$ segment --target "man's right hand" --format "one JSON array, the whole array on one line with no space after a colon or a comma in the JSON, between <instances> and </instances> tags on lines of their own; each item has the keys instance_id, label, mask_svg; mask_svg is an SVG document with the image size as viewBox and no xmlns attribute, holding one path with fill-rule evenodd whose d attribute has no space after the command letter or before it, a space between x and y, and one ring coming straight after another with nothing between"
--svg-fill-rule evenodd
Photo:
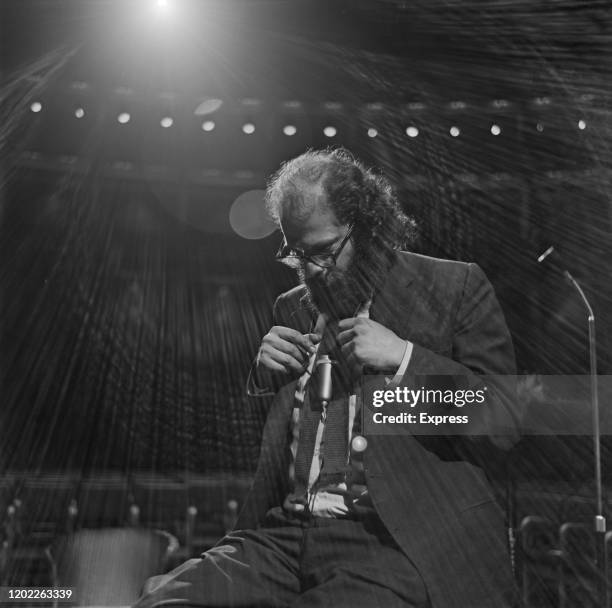
<instances>
[{"instance_id":1,"label":"man's right hand","mask_svg":"<svg viewBox=\"0 0 612 608\"><path fill-rule=\"evenodd\" d=\"M267 334L263 337L256 361L256 368L258 375L262 372L279 372L294 375L303 373L307 367L310 355L314 352L316 344L321 340L321 336L314 333L302 334L296 330L282 326L273 326Z\"/></svg>"}]
</instances>

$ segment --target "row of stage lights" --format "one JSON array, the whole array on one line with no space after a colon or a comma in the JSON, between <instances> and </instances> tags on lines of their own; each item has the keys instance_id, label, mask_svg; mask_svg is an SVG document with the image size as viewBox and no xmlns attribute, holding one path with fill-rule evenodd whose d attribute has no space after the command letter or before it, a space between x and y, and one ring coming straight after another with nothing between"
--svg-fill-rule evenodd
<instances>
[{"instance_id":1,"label":"row of stage lights","mask_svg":"<svg viewBox=\"0 0 612 608\"><path fill-rule=\"evenodd\" d=\"M288 124L282 127L283 133L287 136L292 136L297 134L297 126ZM213 120L207 120L202 123L201 127L206 133L215 130L216 124ZM125 111L117 115L117 121L121 124L125 124L129 123L131 119L131 115ZM248 122L242 125L242 130L244 134L249 135L254 133L256 129L255 124ZM326 137L332 138L336 136L337 130L334 126L328 125L323 128L323 132ZM160 121L161 128L168 128L172 127L174 123L174 119L169 116L165 116ZM415 126L408 126L405 130L406 135L412 138L418 137L419 133L419 129ZM497 123L490 126L490 133L494 136L501 135L502 131L501 127ZM43 107L41 103L37 101L31 104L30 108L33 113L38 113L42 111ZM459 137L461 133L460 127L455 126L451 126L449 130L450 137ZM85 117L85 110L81 106L75 109L74 116L78 119ZM377 129L371 127L367 129L368 137L373 138L377 137L379 133ZM578 130L585 130L587 125L585 121L581 119L577 123ZM542 123L536 123L536 130L541 133L544 129Z\"/></svg>"}]
</instances>

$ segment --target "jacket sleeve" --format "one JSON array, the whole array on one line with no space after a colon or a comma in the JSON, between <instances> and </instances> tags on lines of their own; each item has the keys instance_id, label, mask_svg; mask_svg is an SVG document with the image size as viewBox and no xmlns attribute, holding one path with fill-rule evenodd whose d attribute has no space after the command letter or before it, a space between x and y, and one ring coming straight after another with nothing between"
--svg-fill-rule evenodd
<instances>
[{"instance_id":1,"label":"jacket sleeve","mask_svg":"<svg viewBox=\"0 0 612 608\"><path fill-rule=\"evenodd\" d=\"M257 355L251 364L247 378L246 387L247 396L252 397L270 397L275 395L280 385L287 383L287 378L280 378L270 386L261 386L258 381L256 370ZM272 326L283 325L287 326L284 313L286 307L283 303L284 296L281 294L275 301L272 314ZM273 377L274 381L277 378Z\"/></svg>"}]
</instances>

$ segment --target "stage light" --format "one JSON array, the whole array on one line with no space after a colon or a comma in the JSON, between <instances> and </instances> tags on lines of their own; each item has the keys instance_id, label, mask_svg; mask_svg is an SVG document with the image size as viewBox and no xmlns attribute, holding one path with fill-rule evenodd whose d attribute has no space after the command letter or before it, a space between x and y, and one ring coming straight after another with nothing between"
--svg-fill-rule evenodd
<instances>
[{"instance_id":1,"label":"stage light","mask_svg":"<svg viewBox=\"0 0 612 608\"><path fill-rule=\"evenodd\" d=\"M153 4L153 9L157 17L164 21L166 21L171 15L174 7L171 5L169 0L155 0Z\"/></svg>"},{"instance_id":2,"label":"stage light","mask_svg":"<svg viewBox=\"0 0 612 608\"><path fill-rule=\"evenodd\" d=\"M335 127L331 126L326 126L323 130L323 132L325 136L330 138L334 137L337 133L337 131Z\"/></svg>"},{"instance_id":3,"label":"stage light","mask_svg":"<svg viewBox=\"0 0 612 608\"><path fill-rule=\"evenodd\" d=\"M583 120L579 120L578 124L578 128L581 130L585 130L586 128L586 122Z\"/></svg>"},{"instance_id":4,"label":"stage light","mask_svg":"<svg viewBox=\"0 0 612 608\"><path fill-rule=\"evenodd\" d=\"M79 119L84 117L85 116L85 112L83 108L82 107L78 107L77 109L76 107L75 114L74 112L75 117Z\"/></svg>"},{"instance_id":5,"label":"stage light","mask_svg":"<svg viewBox=\"0 0 612 608\"><path fill-rule=\"evenodd\" d=\"M418 136L419 134L419 129L414 126L410 126L406 129L406 133L409 137L413 138Z\"/></svg>"},{"instance_id":6,"label":"stage light","mask_svg":"<svg viewBox=\"0 0 612 608\"><path fill-rule=\"evenodd\" d=\"M460 134L460 130L458 127L454 126L452 126L449 131L449 132L452 137L458 137Z\"/></svg>"},{"instance_id":7,"label":"stage light","mask_svg":"<svg viewBox=\"0 0 612 608\"><path fill-rule=\"evenodd\" d=\"M504 108L509 106L510 105L508 101L504 99L497 99L493 100L492 105L497 108Z\"/></svg>"},{"instance_id":8,"label":"stage light","mask_svg":"<svg viewBox=\"0 0 612 608\"><path fill-rule=\"evenodd\" d=\"M210 120L202 122L202 129L207 132L212 132L215 128L215 122Z\"/></svg>"},{"instance_id":9,"label":"stage light","mask_svg":"<svg viewBox=\"0 0 612 608\"><path fill-rule=\"evenodd\" d=\"M283 133L287 136L292 136L296 134L297 132L297 128L293 125L285 125L283 128Z\"/></svg>"},{"instance_id":10,"label":"stage light","mask_svg":"<svg viewBox=\"0 0 612 608\"><path fill-rule=\"evenodd\" d=\"M215 98L209 98L201 101L198 105L194 111L194 115L201 116L212 113L220 109L223 104L222 100Z\"/></svg>"},{"instance_id":11,"label":"stage light","mask_svg":"<svg viewBox=\"0 0 612 608\"><path fill-rule=\"evenodd\" d=\"M368 128L367 133L368 137L373 138L374 138L378 135L378 131L374 128Z\"/></svg>"},{"instance_id":12,"label":"stage light","mask_svg":"<svg viewBox=\"0 0 612 608\"><path fill-rule=\"evenodd\" d=\"M42 109L42 105L41 103L36 101L31 104L30 108L33 113L39 113Z\"/></svg>"},{"instance_id":13,"label":"stage light","mask_svg":"<svg viewBox=\"0 0 612 608\"><path fill-rule=\"evenodd\" d=\"M496 136L500 134L501 133L501 129L498 124L493 124L490 130L492 135Z\"/></svg>"},{"instance_id":14,"label":"stage light","mask_svg":"<svg viewBox=\"0 0 612 608\"><path fill-rule=\"evenodd\" d=\"M161 127L164 128L168 128L172 126L173 124L173 118L169 117L163 117L160 122Z\"/></svg>"},{"instance_id":15,"label":"stage light","mask_svg":"<svg viewBox=\"0 0 612 608\"><path fill-rule=\"evenodd\" d=\"M120 124L126 124L130 121L131 117L129 113L125 112L123 112L118 115L117 119Z\"/></svg>"},{"instance_id":16,"label":"stage light","mask_svg":"<svg viewBox=\"0 0 612 608\"><path fill-rule=\"evenodd\" d=\"M252 123L245 123L242 127L242 131L246 134L251 134L255 132L255 125Z\"/></svg>"},{"instance_id":17,"label":"stage light","mask_svg":"<svg viewBox=\"0 0 612 608\"><path fill-rule=\"evenodd\" d=\"M537 123L536 125L536 129L538 132L542 132L544 129L544 127L542 123Z\"/></svg>"}]
</instances>

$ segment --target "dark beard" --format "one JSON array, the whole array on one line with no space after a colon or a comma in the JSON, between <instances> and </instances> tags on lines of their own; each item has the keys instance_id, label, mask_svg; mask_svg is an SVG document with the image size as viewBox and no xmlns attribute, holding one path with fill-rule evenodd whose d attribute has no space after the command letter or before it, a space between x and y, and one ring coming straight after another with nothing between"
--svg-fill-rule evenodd
<instances>
[{"instance_id":1,"label":"dark beard","mask_svg":"<svg viewBox=\"0 0 612 608\"><path fill-rule=\"evenodd\" d=\"M370 251L360 255L355 251L355 256L350 265L345 271L335 267L329 268L326 273L319 274L307 281L302 270L298 272L300 280L307 290L307 302L313 311L327 315L330 320L339 320L354 317L366 301L372 297L374 291L386 274L387 269L380 263L380 256Z\"/></svg>"}]
</instances>

